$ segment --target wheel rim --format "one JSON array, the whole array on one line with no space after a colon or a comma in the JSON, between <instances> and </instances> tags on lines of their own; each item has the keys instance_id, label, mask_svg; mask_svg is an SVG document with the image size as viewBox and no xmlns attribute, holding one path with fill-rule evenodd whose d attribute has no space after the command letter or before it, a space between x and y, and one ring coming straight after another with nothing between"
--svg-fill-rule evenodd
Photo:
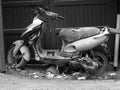
<instances>
[{"instance_id":1,"label":"wheel rim","mask_svg":"<svg viewBox=\"0 0 120 90\"><path fill-rule=\"evenodd\" d=\"M104 72L106 70L107 64L107 60L106 62L107 58L100 53L96 53L95 56L96 60L98 64L98 72Z\"/></svg>"},{"instance_id":2,"label":"wheel rim","mask_svg":"<svg viewBox=\"0 0 120 90\"><path fill-rule=\"evenodd\" d=\"M100 69L104 67L104 63L103 59L99 56L96 57L99 67L97 68Z\"/></svg>"},{"instance_id":3,"label":"wheel rim","mask_svg":"<svg viewBox=\"0 0 120 90\"><path fill-rule=\"evenodd\" d=\"M25 64L25 61L21 52L19 50L18 52L14 57L13 54L14 47L10 49L8 55L7 60L8 58L8 64L11 68L15 68L20 67L20 63L22 62L24 63L23 66ZM23 62L23 61L24 61L24 62Z\"/></svg>"},{"instance_id":4,"label":"wheel rim","mask_svg":"<svg viewBox=\"0 0 120 90\"><path fill-rule=\"evenodd\" d=\"M14 60L15 64L19 64L23 58L23 56L20 52L12 58L14 58Z\"/></svg>"}]
</instances>

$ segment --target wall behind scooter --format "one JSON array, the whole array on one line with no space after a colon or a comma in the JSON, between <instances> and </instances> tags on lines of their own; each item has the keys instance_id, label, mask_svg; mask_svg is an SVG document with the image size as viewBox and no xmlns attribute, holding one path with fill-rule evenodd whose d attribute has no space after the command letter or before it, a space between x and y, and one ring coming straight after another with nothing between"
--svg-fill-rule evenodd
<instances>
[{"instance_id":1,"label":"wall behind scooter","mask_svg":"<svg viewBox=\"0 0 120 90\"><path fill-rule=\"evenodd\" d=\"M52 10L56 12L65 17L64 21L61 20L57 20L53 25L57 27L57 28L66 27L78 27L93 26L110 25L111 27L115 27L116 25L117 4L115 1L116 0L54 0L53 8ZM10 0L3 0L2 4L3 6L3 18L5 41L5 53L7 54L8 49L12 43L14 41L18 39L19 39L20 34L23 32L23 28L25 28L31 22L34 15L33 11L31 7L31 3L34 1L38 2L35 4L42 7L44 3L43 0ZM50 49L53 48L59 48L61 44L61 42L59 38L56 35L54 31L50 32L49 29L43 38L43 44L44 48ZM113 55L114 51L114 35L112 35L108 43L108 47L109 46L112 53ZM48 33L53 33L51 34L46 34Z\"/></svg>"}]
</instances>

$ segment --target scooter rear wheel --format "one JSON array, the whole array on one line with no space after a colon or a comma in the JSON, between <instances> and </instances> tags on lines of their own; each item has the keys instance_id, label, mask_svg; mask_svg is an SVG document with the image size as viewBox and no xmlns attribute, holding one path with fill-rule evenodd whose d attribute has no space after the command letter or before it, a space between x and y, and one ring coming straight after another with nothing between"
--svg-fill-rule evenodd
<instances>
[{"instance_id":1,"label":"scooter rear wheel","mask_svg":"<svg viewBox=\"0 0 120 90\"><path fill-rule=\"evenodd\" d=\"M12 68L17 68L21 69L24 68L27 63L27 62L24 58L21 52L20 53L20 49L14 57L13 54L14 46L10 48L7 55L7 62L8 66L10 66Z\"/></svg>"},{"instance_id":2,"label":"scooter rear wheel","mask_svg":"<svg viewBox=\"0 0 120 90\"><path fill-rule=\"evenodd\" d=\"M96 60L98 63L98 70L95 72L98 74L103 74L105 72L108 65L108 60L105 54L99 51L95 51L94 53Z\"/></svg>"}]
</instances>

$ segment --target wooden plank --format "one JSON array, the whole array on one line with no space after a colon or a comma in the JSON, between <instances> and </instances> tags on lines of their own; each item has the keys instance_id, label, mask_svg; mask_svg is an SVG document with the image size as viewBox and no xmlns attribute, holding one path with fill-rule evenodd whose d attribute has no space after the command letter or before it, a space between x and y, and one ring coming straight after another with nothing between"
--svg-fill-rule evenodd
<instances>
[{"instance_id":1,"label":"wooden plank","mask_svg":"<svg viewBox=\"0 0 120 90\"><path fill-rule=\"evenodd\" d=\"M50 31L51 35L50 33L51 41L51 48L54 49L56 48L57 39L55 38L57 38L55 34L55 30L54 32L55 28L55 22L52 22L51 20L50 25ZM48 7L51 9L49 10L54 12L54 0L48 0Z\"/></svg>"},{"instance_id":2,"label":"wooden plank","mask_svg":"<svg viewBox=\"0 0 120 90\"><path fill-rule=\"evenodd\" d=\"M66 6L71 5L69 6L73 5L71 6L76 5L82 5L87 4L89 5L96 4L94 5L98 4L111 3L116 1L112 0L85 0L71 1L66 1L68 0L60 2L55 2L55 5L60 6L64 6L68 5Z\"/></svg>"},{"instance_id":3,"label":"wooden plank","mask_svg":"<svg viewBox=\"0 0 120 90\"><path fill-rule=\"evenodd\" d=\"M2 2L2 6L5 7L17 7L28 6L32 6L32 4L39 5L37 6L44 4L40 1L14 1L10 2L11 1L7 2Z\"/></svg>"},{"instance_id":4,"label":"wooden plank","mask_svg":"<svg viewBox=\"0 0 120 90\"><path fill-rule=\"evenodd\" d=\"M1 4L1 0L0 1L0 43L1 41L0 46L0 72L6 71L5 70L5 62L4 49L4 45L3 32L3 28L2 24L3 26L2 21L2 13Z\"/></svg>"},{"instance_id":5,"label":"wooden plank","mask_svg":"<svg viewBox=\"0 0 120 90\"><path fill-rule=\"evenodd\" d=\"M45 42L45 44L44 44L47 50L48 49L53 49L54 48L56 44L55 45L55 41L54 38L55 40L54 35L55 37L54 32L50 31L53 30L54 26L52 22L49 23L50 26L48 26L46 31L44 35L44 38L43 38ZM54 1L52 0L44 0L43 3L43 8L46 8L51 11L54 11Z\"/></svg>"},{"instance_id":6,"label":"wooden plank","mask_svg":"<svg viewBox=\"0 0 120 90\"><path fill-rule=\"evenodd\" d=\"M22 33L22 31L23 33L25 29L21 28L22 29L19 28L17 29L3 29L4 33L4 35L21 35Z\"/></svg>"}]
</instances>

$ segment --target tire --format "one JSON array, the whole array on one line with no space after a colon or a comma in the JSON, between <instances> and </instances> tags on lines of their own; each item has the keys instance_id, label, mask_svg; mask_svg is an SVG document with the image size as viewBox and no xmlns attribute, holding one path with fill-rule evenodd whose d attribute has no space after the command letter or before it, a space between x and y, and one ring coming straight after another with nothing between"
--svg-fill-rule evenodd
<instances>
[{"instance_id":1,"label":"tire","mask_svg":"<svg viewBox=\"0 0 120 90\"><path fill-rule=\"evenodd\" d=\"M26 66L27 62L22 56L21 51L20 53L20 49L14 57L13 54L14 46L10 48L7 55L7 62L8 66L10 66L12 68L17 68L22 69Z\"/></svg>"},{"instance_id":2,"label":"tire","mask_svg":"<svg viewBox=\"0 0 120 90\"><path fill-rule=\"evenodd\" d=\"M99 74L103 74L106 70L108 64L108 60L104 53L103 53L99 51L95 51L94 53L96 60L98 63L98 68L96 73Z\"/></svg>"}]
</instances>

